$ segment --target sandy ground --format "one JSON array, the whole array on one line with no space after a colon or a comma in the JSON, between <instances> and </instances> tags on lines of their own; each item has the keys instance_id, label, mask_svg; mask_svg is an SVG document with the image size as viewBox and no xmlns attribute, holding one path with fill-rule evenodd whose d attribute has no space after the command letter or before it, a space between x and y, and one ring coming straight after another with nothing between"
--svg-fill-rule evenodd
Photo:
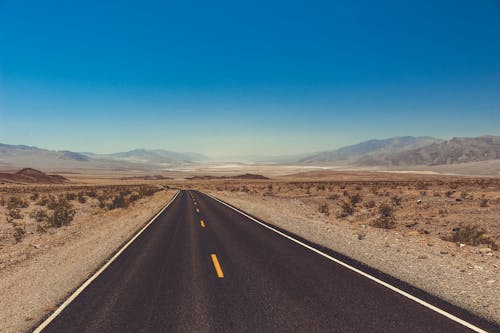
<instances>
[{"instance_id":1,"label":"sandy ground","mask_svg":"<svg viewBox=\"0 0 500 333\"><path fill-rule=\"evenodd\" d=\"M127 240L157 212L175 194L174 190L158 192L152 196L141 199L125 209L118 209L96 213L89 210L80 210L74 220L68 227L54 228L43 234L33 233L27 236L22 242L15 244L3 240L2 263L0 267L0 332L15 332L26 331L42 318L54 310L61 301L95 271Z\"/></svg>"},{"instance_id":2,"label":"sandy ground","mask_svg":"<svg viewBox=\"0 0 500 333\"><path fill-rule=\"evenodd\" d=\"M221 199L253 215L311 241L339 252L389 274L493 321L500 323L500 290L499 271L500 263L498 251L488 251L485 247L459 246L454 243L442 240L434 235L422 234L413 230L407 231L375 228L363 223L353 223L353 221L338 219L318 212L317 205L311 205L307 198L282 198L270 195L253 194L242 192L208 191Z\"/></svg>"}]
</instances>

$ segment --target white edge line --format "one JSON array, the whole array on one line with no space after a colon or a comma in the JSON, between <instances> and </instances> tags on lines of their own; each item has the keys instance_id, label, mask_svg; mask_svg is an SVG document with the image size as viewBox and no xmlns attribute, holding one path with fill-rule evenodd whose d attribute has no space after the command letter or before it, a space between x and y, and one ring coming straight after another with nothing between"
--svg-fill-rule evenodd
<instances>
[{"instance_id":1,"label":"white edge line","mask_svg":"<svg viewBox=\"0 0 500 333\"><path fill-rule=\"evenodd\" d=\"M334 262L367 278L401 295L419 304L444 316L478 333L488 333L488 332L435 306L394 286L391 285L373 276L350 265L323 252L300 241L258 220L238 209L230 205L210 194L206 194L211 198L221 203L237 212L253 221L258 223L263 226L300 245L320 255L329 259Z\"/></svg>"},{"instance_id":2,"label":"white edge line","mask_svg":"<svg viewBox=\"0 0 500 333\"><path fill-rule=\"evenodd\" d=\"M177 192L167 204L145 225L140 231L136 233L134 237L127 242L120 250L95 273L88 279L61 304L52 314L33 331L33 333L39 333L55 319L78 295L82 293L84 289L90 285L104 270L116 260L125 249L129 247L131 243L143 233L156 219L161 213L168 208L178 195L181 191L177 191Z\"/></svg>"}]
</instances>

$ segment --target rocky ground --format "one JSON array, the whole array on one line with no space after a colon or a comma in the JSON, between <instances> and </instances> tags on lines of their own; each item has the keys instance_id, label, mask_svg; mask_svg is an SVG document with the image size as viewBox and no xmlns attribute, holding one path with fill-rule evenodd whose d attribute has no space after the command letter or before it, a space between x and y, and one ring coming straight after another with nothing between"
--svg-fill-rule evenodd
<instances>
[{"instance_id":1,"label":"rocky ground","mask_svg":"<svg viewBox=\"0 0 500 333\"><path fill-rule=\"evenodd\" d=\"M500 284L499 277L500 255L498 251L500 212L500 188L498 180L463 179L457 182L430 181L426 182L306 182L284 182L249 184L235 183L204 184L201 188L255 216L318 244L328 247L409 283L498 323L500 322ZM387 216L380 211L383 206L390 207Z\"/></svg>"},{"instance_id":2,"label":"rocky ground","mask_svg":"<svg viewBox=\"0 0 500 333\"><path fill-rule=\"evenodd\" d=\"M174 190L160 190L156 187L122 186L102 186L73 188L63 187L52 187L28 188L24 187L4 188L0 189L0 197L4 201L0 208L0 299L0 332L16 332L25 331L56 308L61 301L90 275L161 208L175 194ZM70 210L74 210L74 217L69 223L61 226L54 226L54 213L66 212L66 216L72 215ZM31 214L40 210L45 211L47 218L40 214ZM19 215L12 217L10 212L17 208ZM10 202L12 197L22 200L14 204ZM79 199L79 193L83 193L84 199ZM45 203L44 198L51 198Z\"/></svg>"}]
</instances>

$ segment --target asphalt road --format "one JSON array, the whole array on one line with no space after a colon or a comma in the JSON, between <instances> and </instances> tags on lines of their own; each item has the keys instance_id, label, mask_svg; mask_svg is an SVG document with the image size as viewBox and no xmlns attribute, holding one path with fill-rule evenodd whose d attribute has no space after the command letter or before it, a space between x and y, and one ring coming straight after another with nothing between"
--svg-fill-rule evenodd
<instances>
[{"instance_id":1,"label":"asphalt road","mask_svg":"<svg viewBox=\"0 0 500 333\"><path fill-rule=\"evenodd\" d=\"M471 332L468 328L310 250L272 231L202 193L182 190L168 208L113 262L46 327L42 332Z\"/></svg>"}]
</instances>

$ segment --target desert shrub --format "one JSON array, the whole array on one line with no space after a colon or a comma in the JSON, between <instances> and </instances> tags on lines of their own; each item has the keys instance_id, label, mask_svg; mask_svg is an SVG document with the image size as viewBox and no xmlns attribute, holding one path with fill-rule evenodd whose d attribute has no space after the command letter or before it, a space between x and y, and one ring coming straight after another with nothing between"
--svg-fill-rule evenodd
<instances>
[{"instance_id":1,"label":"desert shrub","mask_svg":"<svg viewBox=\"0 0 500 333\"><path fill-rule=\"evenodd\" d=\"M0 206L5 206L6 202L4 198L2 197L0 197Z\"/></svg>"},{"instance_id":2,"label":"desert shrub","mask_svg":"<svg viewBox=\"0 0 500 333\"><path fill-rule=\"evenodd\" d=\"M12 196L13 197L10 197L7 203L7 209L25 208L29 206L29 203L25 200L21 198Z\"/></svg>"},{"instance_id":3,"label":"desert shrub","mask_svg":"<svg viewBox=\"0 0 500 333\"><path fill-rule=\"evenodd\" d=\"M94 190L90 190L86 192L86 195L91 198L96 198L97 196L97 192Z\"/></svg>"},{"instance_id":4,"label":"desert shrub","mask_svg":"<svg viewBox=\"0 0 500 333\"><path fill-rule=\"evenodd\" d=\"M39 223L46 222L48 221L49 217L49 216L46 210L44 209L35 209L30 213L30 217L34 219L35 219L35 221Z\"/></svg>"},{"instance_id":5,"label":"desert shrub","mask_svg":"<svg viewBox=\"0 0 500 333\"><path fill-rule=\"evenodd\" d=\"M140 199L140 198L139 194L135 193L134 193L130 195L129 198L129 202L134 202Z\"/></svg>"},{"instance_id":6,"label":"desert shrub","mask_svg":"<svg viewBox=\"0 0 500 333\"><path fill-rule=\"evenodd\" d=\"M18 225L17 224L14 228L14 231L13 236L15 240L17 243L21 242L24 237L26 233L25 229L22 227Z\"/></svg>"},{"instance_id":7,"label":"desert shrub","mask_svg":"<svg viewBox=\"0 0 500 333\"><path fill-rule=\"evenodd\" d=\"M327 215L325 216L329 216L330 215L329 208L327 204L321 204L320 206L319 204L318 211L321 213Z\"/></svg>"},{"instance_id":8,"label":"desert shrub","mask_svg":"<svg viewBox=\"0 0 500 333\"><path fill-rule=\"evenodd\" d=\"M113 198L112 202L108 205L108 209L111 210L113 209L124 208L128 207L129 203L125 196L121 195L118 195Z\"/></svg>"},{"instance_id":9,"label":"desert shrub","mask_svg":"<svg viewBox=\"0 0 500 333\"><path fill-rule=\"evenodd\" d=\"M348 197L349 196L349 192L346 190L343 191L343 196Z\"/></svg>"},{"instance_id":10,"label":"desert shrub","mask_svg":"<svg viewBox=\"0 0 500 333\"><path fill-rule=\"evenodd\" d=\"M362 201L362 198L360 194L358 193L355 194L350 196L349 199L350 202L352 206L354 206Z\"/></svg>"},{"instance_id":11,"label":"desert shrub","mask_svg":"<svg viewBox=\"0 0 500 333\"><path fill-rule=\"evenodd\" d=\"M99 196L98 199L99 205L98 203L99 208L100 208L104 209L106 206L106 197L102 196Z\"/></svg>"},{"instance_id":12,"label":"desert shrub","mask_svg":"<svg viewBox=\"0 0 500 333\"><path fill-rule=\"evenodd\" d=\"M480 201L480 207L488 207L488 202L489 200L485 198L482 198Z\"/></svg>"},{"instance_id":13,"label":"desert shrub","mask_svg":"<svg viewBox=\"0 0 500 333\"><path fill-rule=\"evenodd\" d=\"M454 191L450 190L446 192L445 191L445 196L449 198L453 197L451 196L456 192Z\"/></svg>"},{"instance_id":14,"label":"desert shrub","mask_svg":"<svg viewBox=\"0 0 500 333\"><path fill-rule=\"evenodd\" d=\"M9 208L7 214L7 216L8 220L12 221L14 219L22 219L23 217L19 208Z\"/></svg>"},{"instance_id":15,"label":"desert shrub","mask_svg":"<svg viewBox=\"0 0 500 333\"><path fill-rule=\"evenodd\" d=\"M371 208L375 207L375 201L373 200L369 200L371 201L368 201L363 205L367 208Z\"/></svg>"},{"instance_id":16,"label":"desert shrub","mask_svg":"<svg viewBox=\"0 0 500 333\"><path fill-rule=\"evenodd\" d=\"M48 219L48 225L58 228L70 224L74 217L76 213L75 209L74 209L72 204L64 198L60 198L57 202L57 204Z\"/></svg>"},{"instance_id":17,"label":"desert shrub","mask_svg":"<svg viewBox=\"0 0 500 333\"><path fill-rule=\"evenodd\" d=\"M40 198L35 204L39 206L47 206L49 201L49 198L46 196L44 196Z\"/></svg>"},{"instance_id":18,"label":"desert shrub","mask_svg":"<svg viewBox=\"0 0 500 333\"><path fill-rule=\"evenodd\" d=\"M468 198L469 196L469 194L467 192L463 191L462 193L461 191L460 197L464 200Z\"/></svg>"},{"instance_id":19,"label":"desert shrub","mask_svg":"<svg viewBox=\"0 0 500 333\"><path fill-rule=\"evenodd\" d=\"M339 197L339 195L337 194L333 194L329 196L328 199L333 200L337 200Z\"/></svg>"},{"instance_id":20,"label":"desert shrub","mask_svg":"<svg viewBox=\"0 0 500 333\"><path fill-rule=\"evenodd\" d=\"M353 214L354 214L354 208L350 202L344 201L343 201L341 205L341 209L339 213L338 212L338 217L343 218L344 218Z\"/></svg>"},{"instance_id":21,"label":"desert shrub","mask_svg":"<svg viewBox=\"0 0 500 333\"><path fill-rule=\"evenodd\" d=\"M379 228L388 229L393 229L395 226L395 220L393 212L393 207L389 205L384 203L379 208L379 217L373 221L372 225Z\"/></svg>"},{"instance_id":22,"label":"desert shrub","mask_svg":"<svg viewBox=\"0 0 500 333\"><path fill-rule=\"evenodd\" d=\"M150 186L141 186L139 189L139 195L142 197L147 196L151 196L155 194L160 189ZM237 190L235 189L233 188L233 190ZM271 183L270 185L272 185Z\"/></svg>"},{"instance_id":23,"label":"desert shrub","mask_svg":"<svg viewBox=\"0 0 500 333\"><path fill-rule=\"evenodd\" d=\"M78 200L78 202L82 204L86 203L87 200L84 193L83 192L79 192L77 196Z\"/></svg>"},{"instance_id":24,"label":"desert shrub","mask_svg":"<svg viewBox=\"0 0 500 333\"><path fill-rule=\"evenodd\" d=\"M392 201L395 206L400 206L401 204L402 198L399 196L395 195L392 197Z\"/></svg>"},{"instance_id":25,"label":"desert shrub","mask_svg":"<svg viewBox=\"0 0 500 333\"><path fill-rule=\"evenodd\" d=\"M47 203L47 207L52 210L54 210L58 205L60 200L64 200L64 197L60 197L58 198L54 196L50 195L49 195Z\"/></svg>"},{"instance_id":26,"label":"desert shrub","mask_svg":"<svg viewBox=\"0 0 500 333\"><path fill-rule=\"evenodd\" d=\"M441 194L438 192L434 192L433 196L436 197L441 197Z\"/></svg>"},{"instance_id":27,"label":"desert shrub","mask_svg":"<svg viewBox=\"0 0 500 333\"><path fill-rule=\"evenodd\" d=\"M76 198L76 194L72 192L68 192L67 194L66 192L66 200L71 201L75 200Z\"/></svg>"},{"instance_id":28,"label":"desert shrub","mask_svg":"<svg viewBox=\"0 0 500 333\"><path fill-rule=\"evenodd\" d=\"M40 194L36 192L34 193L30 196L30 200L33 201L37 201L40 195L38 195Z\"/></svg>"},{"instance_id":29,"label":"desert shrub","mask_svg":"<svg viewBox=\"0 0 500 333\"><path fill-rule=\"evenodd\" d=\"M468 225L462 228L457 228L455 232L451 236L443 238L446 240L458 243L462 243L474 246L484 244L495 250L499 249L498 248L497 244L488 236L486 230L476 225Z\"/></svg>"}]
</instances>

